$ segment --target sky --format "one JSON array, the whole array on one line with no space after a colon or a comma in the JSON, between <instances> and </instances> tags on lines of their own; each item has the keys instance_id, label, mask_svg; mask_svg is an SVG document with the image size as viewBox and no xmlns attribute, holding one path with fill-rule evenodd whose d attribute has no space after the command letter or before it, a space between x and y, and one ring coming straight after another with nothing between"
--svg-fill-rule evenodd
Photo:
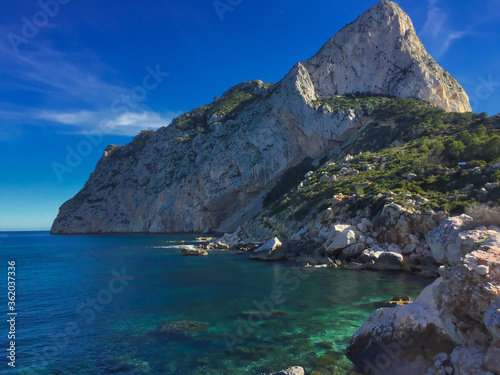
<instances>
[{"instance_id":1,"label":"sky","mask_svg":"<svg viewBox=\"0 0 500 375\"><path fill-rule=\"evenodd\" d=\"M48 230L61 205L81 189L108 144L127 144L140 130L168 125L172 118L211 101L230 87L242 81L261 79L266 82L278 82L296 62L308 59L333 35L374 4L376 0L339 1L335 0L141 0L69 0L13 1L1 0L0 33L0 231L21 230ZM401 0L396 2L411 16L418 35L431 55L459 81L469 95L474 112L486 112L491 116L500 112L500 0L465 1L455 0Z\"/></svg>"}]
</instances>

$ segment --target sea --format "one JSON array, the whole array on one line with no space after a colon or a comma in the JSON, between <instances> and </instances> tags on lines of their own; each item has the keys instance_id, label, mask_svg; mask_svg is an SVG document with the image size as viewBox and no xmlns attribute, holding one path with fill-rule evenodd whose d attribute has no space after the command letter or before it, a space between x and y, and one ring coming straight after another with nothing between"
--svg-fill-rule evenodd
<instances>
[{"instance_id":1,"label":"sea","mask_svg":"<svg viewBox=\"0 0 500 375\"><path fill-rule=\"evenodd\" d=\"M292 366L301 366L318 374L356 374L356 370L343 354L350 338L380 303L396 296L417 296L432 280L400 272L381 272L324 268L304 268L290 262L268 262L249 260L248 255L226 250L211 250L208 256L182 256L180 241L196 244L196 235L88 235L54 236L46 232L0 232L0 312L3 316L0 331L1 354L0 374L227 374L270 374Z\"/></svg>"}]
</instances>

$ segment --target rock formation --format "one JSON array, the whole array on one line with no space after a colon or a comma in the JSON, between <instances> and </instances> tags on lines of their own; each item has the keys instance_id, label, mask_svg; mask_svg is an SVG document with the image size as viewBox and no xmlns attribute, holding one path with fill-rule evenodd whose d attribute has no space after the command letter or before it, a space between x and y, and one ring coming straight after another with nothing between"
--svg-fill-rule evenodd
<instances>
[{"instance_id":1,"label":"rock formation","mask_svg":"<svg viewBox=\"0 0 500 375\"><path fill-rule=\"evenodd\" d=\"M454 375L500 374L500 228L483 228L468 231L463 229L469 225L472 219L465 215L447 220L429 235L429 244L434 257L443 259L443 267L439 268L444 282L434 290L434 295L444 329L459 347L450 355L450 363L454 370ZM439 369L434 369L435 374Z\"/></svg>"},{"instance_id":2,"label":"rock formation","mask_svg":"<svg viewBox=\"0 0 500 375\"><path fill-rule=\"evenodd\" d=\"M416 97L448 111L470 111L467 95L458 83L432 59L418 39L409 17L395 3L384 0L372 7L327 42L314 57L294 66L281 81L273 85L267 85L260 81L245 82L230 89L215 102L198 108L175 119L171 124L156 131L144 131L126 146L109 145L83 189L74 197L62 205L52 227L52 233L203 232L218 229L233 230L260 211L263 196L283 172L308 158L318 160L346 141L369 121L365 108L334 109L318 105L321 100L336 100L337 96L358 92L397 97Z\"/></svg>"},{"instance_id":3,"label":"rock formation","mask_svg":"<svg viewBox=\"0 0 500 375\"><path fill-rule=\"evenodd\" d=\"M347 357L367 374L373 375L380 374L388 375L411 374L424 374L435 362L435 356L442 352L452 353L455 345L443 328L433 296L433 290L440 285L442 278L427 287L413 303L401 306L379 309L370 316L352 338L346 352Z\"/></svg>"},{"instance_id":4,"label":"rock formation","mask_svg":"<svg viewBox=\"0 0 500 375\"><path fill-rule=\"evenodd\" d=\"M433 256L443 264L438 271L443 276L423 291L415 302L401 307L379 309L370 317L352 338L347 349L347 356L366 373L400 374L405 373L471 375L500 375L500 228L479 227L473 230L466 230L474 224L471 217L462 215L447 219L429 234L428 240ZM405 337L413 339L408 343Z\"/></svg>"}]
</instances>

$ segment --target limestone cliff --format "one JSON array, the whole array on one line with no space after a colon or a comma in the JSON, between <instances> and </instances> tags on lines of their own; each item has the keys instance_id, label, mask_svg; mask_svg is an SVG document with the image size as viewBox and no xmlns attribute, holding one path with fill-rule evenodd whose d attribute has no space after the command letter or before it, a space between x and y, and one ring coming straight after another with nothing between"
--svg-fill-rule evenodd
<instances>
[{"instance_id":1,"label":"limestone cliff","mask_svg":"<svg viewBox=\"0 0 500 375\"><path fill-rule=\"evenodd\" d=\"M144 131L126 146L109 145L83 189L74 197L62 205L52 227L52 233L197 232L209 231L219 228L231 230L255 215L261 207L262 197L284 171L308 158L319 159L346 141L371 120L366 108L337 109L317 104L322 100L336 100L337 95L362 92L388 96L418 98L449 111L470 111L467 95L459 84L433 60L417 37L409 17L394 2L382 1L374 6L328 41L315 56L305 62L296 64L280 82L270 86L259 81L245 82L230 89L218 100L174 119L171 124L156 131Z\"/></svg>"}]
</instances>

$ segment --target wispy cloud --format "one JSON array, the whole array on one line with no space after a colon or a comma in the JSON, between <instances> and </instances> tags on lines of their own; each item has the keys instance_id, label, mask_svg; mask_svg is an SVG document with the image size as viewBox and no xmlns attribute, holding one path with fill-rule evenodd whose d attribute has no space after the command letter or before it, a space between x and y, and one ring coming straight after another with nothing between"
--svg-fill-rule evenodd
<instances>
[{"instance_id":1,"label":"wispy cloud","mask_svg":"<svg viewBox=\"0 0 500 375\"><path fill-rule=\"evenodd\" d=\"M166 114L162 115L155 112L144 112L138 113L128 112L120 115L112 119L108 119L103 122L105 132L112 134L132 135L136 135L140 130L149 128L156 129L162 126L168 125L177 114Z\"/></svg>"},{"instance_id":2,"label":"wispy cloud","mask_svg":"<svg viewBox=\"0 0 500 375\"><path fill-rule=\"evenodd\" d=\"M43 111L34 116L37 118L67 125L80 125L89 123L91 121L96 121L96 113L89 111L84 110L70 113L66 112L48 111Z\"/></svg>"},{"instance_id":3,"label":"wispy cloud","mask_svg":"<svg viewBox=\"0 0 500 375\"><path fill-rule=\"evenodd\" d=\"M467 28L467 29L459 31L451 32L448 34L446 39L445 40L444 45L444 49L445 51L449 48L453 41L460 39L470 34L471 28Z\"/></svg>"},{"instance_id":4,"label":"wispy cloud","mask_svg":"<svg viewBox=\"0 0 500 375\"><path fill-rule=\"evenodd\" d=\"M19 53L15 53L6 40L0 37L0 69L4 74L0 88L0 126L7 130L6 125L40 125L57 127L59 131L83 132L101 125L107 134L134 135L141 129L156 128L167 125L178 114L170 111L156 112L147 106L147 101L134 102L132 107L119 111L113 110L113 103L131 94L134 86L120 82L118 73L102 62L90 51L64 53L48 45L34 40ZM14 104L10 103L11 93L22 93L28 98L33 97L37 98L30 103L27 99L23 105L18 101ZM142 83L146 70L138 74L138 85ZM157 81L149 80L147 84L158 86ZM162 80L167 75L160 75L158 79Z\"/></svg>"},{"instance_id":5,"label":"wispy cloud","mask_svg":"<svg viewBox=\"0 0 500 375\"><path fill-rule=\"evenodd\" d=\"M448 16L446 12L439 8L438 4L438 0L429 0L427 16L426 22L422 29L421 34L426 35L430 35L435 38L439 36L443 28L444 23L445 23Z\"/></svg>"},{"instance_id":6,"label":"wispy cloud","mask_svg":"<svg viewBox=\"0 0 500 375\"><path fill-rule=\"evenodd\" d=\"M23 113L16 111L0 111L0 123L8 121L10 125L21 124L26 124L44 126L51 125L59 127L59 132L63 133L80 134L85 134L91 129L99 128L104 134L125 135L136 135L140 130L149 128L156 129L169 124L173 118L181 114L169 111L162 113L151 111L127 112L118 114L112 111L90 111L86 110L78 111L42 111L30 110L32 111Z\"/></svg>"},{"instance_id":7,"label":"wispy cloud","mask_svg":"<svg viewBox=\"0 0 500 375\"><path fill-rule=\"evenodd\" d=\"M98 62L96 57L92 57L91 52L63 53L55 49L34 42L30 42L30 49L25 50L21 53L16 54L8 44L0 40L0 53L3 57L0 61L0 66L10 84L0 87L0 92L16 90L37 92L49 96L53 100L60 102L75 100L94 106L109 98L116 97L124 93L126 89L120 85L111 83L99 77L99 75L109 74L112 70L104 64Z\"/></svg>"},{"instance_id":8,"label":"wispy cloud","mask_svg":"<svg viewBox=\"0 0 500 375\"><path fill-rule=\"evenodd\" d=\"M180 113L169 112L163 113L159 113L151 111L133 112L127 112L119 114L112 112L100 112L81 111L79 112L47 112L40 114L39 118L65 125L75 127L68 132L75 133L81 132L84 133L90 128L97 127L105 134L126 135L136 135L140 130L149 128L156 129L160 127L168 125L174 117L178 116Z\"/></svg>"},{"instance_id":9,"label":"wispy cloud","mask_svg":"<svg viewBox=\"0 0 500 375\"><path fill-rule=\"evenodd\" d=\"M442 58L454 41L459 39L471 33L472 27L469 26L461 30L454 30L447 25L448 14L449 13L440 6L440 0L428 0L428 9L426 21L419 35L431 37L436 43L439 43L439 49L434 54L437 59Z\"/></svg>"}]
</instances>

